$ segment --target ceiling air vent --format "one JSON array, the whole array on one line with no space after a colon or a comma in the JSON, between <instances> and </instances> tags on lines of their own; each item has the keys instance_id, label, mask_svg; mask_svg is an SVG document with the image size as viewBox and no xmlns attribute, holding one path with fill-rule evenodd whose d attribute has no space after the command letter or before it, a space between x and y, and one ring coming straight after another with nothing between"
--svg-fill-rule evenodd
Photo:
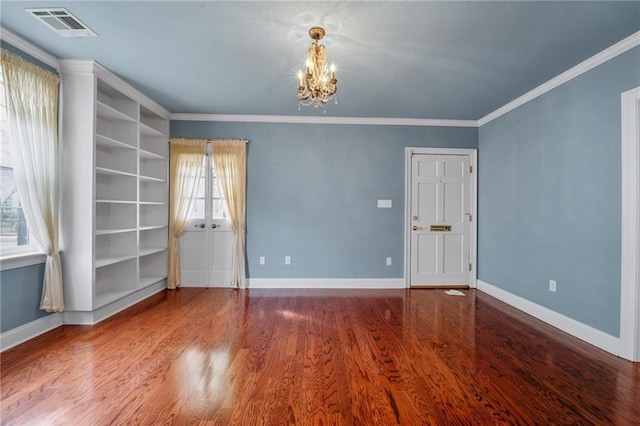
<instances>
[{"instance_id":1,"label":"ceiling air vent","mask_svg":"<svg viewBox=\"0 0 640 426\"><path fill-rule=\"evenodd\" d=\"M25 9L25 11L44 23L61 36L70 37L97 36L98 35L89 28L67 10L63 8L38 8L36 9Z\"/></svg>"}]
</instances>

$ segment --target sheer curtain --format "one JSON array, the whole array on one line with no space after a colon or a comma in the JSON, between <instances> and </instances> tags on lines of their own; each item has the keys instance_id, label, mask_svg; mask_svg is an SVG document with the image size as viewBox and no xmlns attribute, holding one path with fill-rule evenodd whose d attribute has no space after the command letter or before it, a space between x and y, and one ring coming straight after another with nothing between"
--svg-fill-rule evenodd
<instances>
[{"instance_id":1,"label":"sheer curtain","mask_svg":"<svg viewBox=\"0 0 640 426\"><path fill-rule=\"evenodd\" d=\"M234 235L232 266L232 284L237 288L246 288L245 277L246 262L245 258L246 208L246 140L214 140L212 146L212 154L222 193L225 200L231 228Z\"/></svg>"},{"instance_id":2,"label":"sheer curtain","mask_svg":"<svg viewBox=\"0 0 640 426\"><path fill-rule=\"evenodd\" d=\"M181 286L181 269L178 239L186 227L196 193L206 147L206 140L200 139L171 138L170 151L169 204L169 233L167 283L169 290Z\"/></svg>"},{"instance_id":3,"label":"sheer curtain","mask_svg":"<svg viewBox=\"0 0 640 426\"><path fill-rule=\"evenodd\" d=\"M48 312L59 312L64 310L64 303L62 273L59 253L58 226L58 117L59 76L41 68L3 49L0 58L5 85L10 145L14 164L14 176L29 230L39 249L47 255L40 308Z\"/></svg>"}]
</instances>

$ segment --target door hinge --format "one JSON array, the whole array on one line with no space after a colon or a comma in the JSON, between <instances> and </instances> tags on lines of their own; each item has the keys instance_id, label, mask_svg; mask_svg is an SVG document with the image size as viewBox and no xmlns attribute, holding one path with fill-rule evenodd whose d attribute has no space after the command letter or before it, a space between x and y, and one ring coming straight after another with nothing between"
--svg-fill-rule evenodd
<instances>
[{"instance_id":1,"label":"door hinge","mask_svg":"<svg viewBox=\"0 0 640 426\"><path fill-rule=\"evenodd\" d=\"M466 213L466 214L468 217L470 222L472 222L473 217L471 213Z\"/></svg>"},{"instance_id":2,"label":"door hinge","mask_svg":"<svg viewBox=\"0 0 640 426\"><path fill-rule=\"evenodd\" d=\"M473 167L471 164L469 167L470 174L474 173L473 172Z\"/></svg>"},{"instance_id":3,"label":"door hinge","mask_svg":"<svg viewBox=\"0 0 640 426\"><path fill-rule=\"evenodd\" d=\"M469 271L472 271L472 265L473 264L469 263Z\"/></svg>"}]
</instances>

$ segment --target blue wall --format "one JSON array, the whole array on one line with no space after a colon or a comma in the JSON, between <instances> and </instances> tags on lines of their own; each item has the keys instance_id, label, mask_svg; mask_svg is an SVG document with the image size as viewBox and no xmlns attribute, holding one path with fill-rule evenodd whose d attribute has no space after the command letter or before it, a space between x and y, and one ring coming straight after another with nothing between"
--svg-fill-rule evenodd
<instances>
[{"instance_id":1,"label":"blue wall","mask_svg":"<svg viewBox=\"0 0 640 426\"><path fill-rule=\"evenodd\" d=\"M171 137L232 138L245 138L250 141L248 151L247 238L248 275L254 278L403 278L404 222L404 163L405 147L442 147L477 148L477 128L467 128L337 125L240 123L172 121ZM393 209L380 209L376 207L378 199L392 199ZM283 265L286 254L292 257L291 266ZM385 257L393 257L393 266L385 266ZM266 256L266 265L259 265L259 256Z\"/></svg>"},{"instance_id":2,"label":"blue wall","mask_svg":"<svg viewBox=\"0 0 640 426\"><path fill-rule=\"evenodd\" d=\"M497 119L481 127L479 133L479 257L478 272L479 279L615 336L619 335L620 312L621 222L621 93L640 85L640 49L635 48ZM549 279L557 280L557 294L548 291Z\"/></svg>"},{"instance_id":3,"label":"blue wall","mask_svg":"<svg viewBox=\"0 0 640 426\"><path fill-rule=\"evenodd\" d=\"M0 271L0 332L4 332L48 315L48 313L39 309L42 289L42 283L44 275L44 263L36 265Z\"/></svg>"}]
</instances>

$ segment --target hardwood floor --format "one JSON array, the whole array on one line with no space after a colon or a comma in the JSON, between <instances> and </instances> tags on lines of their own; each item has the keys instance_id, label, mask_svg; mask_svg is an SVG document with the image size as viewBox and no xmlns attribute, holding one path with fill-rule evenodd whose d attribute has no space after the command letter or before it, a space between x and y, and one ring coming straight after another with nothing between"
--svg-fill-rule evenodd
<instances>
[{"instance_id":1,"label":"hardwood floor","mask_svg":"<svg viewBox=\"0 0 640 426\"><path fill-rule=\"evenodd\" d=\"M640 424L640 365L624 361L550 327L474 289L465 291L466 297L446 296L443 290L260 290L242 291L186 288L162 293L96 326L64 326L1 354L1 424L106 425L132 424L275 425L357 425L612 424Z\"/></svg>"}]
</instances>

